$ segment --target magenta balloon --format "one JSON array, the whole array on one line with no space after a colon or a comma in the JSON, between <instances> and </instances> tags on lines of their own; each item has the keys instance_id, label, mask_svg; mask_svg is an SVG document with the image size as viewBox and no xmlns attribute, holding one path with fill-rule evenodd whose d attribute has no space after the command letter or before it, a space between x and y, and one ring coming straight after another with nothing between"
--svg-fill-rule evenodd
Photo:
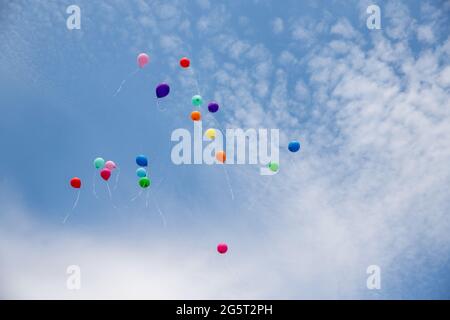
<instances>
[{"instance_id":1,"label":"magenta balloon","mask_svg":"<svg viewBox=\"0 0 450 320\"><path fill-rule=\"evenodd\" d=\"M228 247L227 244L223 243L220 243L219 245L218 243L217 250L220 254L224 254L228 251Z\"/></svg>"},{"instance_id":2,"label":"magenta balloon","mask_svg":"<svg viewBox=\"0 0 450 320\"><path fill-rule=\"evenodd\" d=\"M145 53L140 53L137 58L137 62L140 68L142 68L148 63L150 59L148 55Z\"/></svg>"}]
</instances>

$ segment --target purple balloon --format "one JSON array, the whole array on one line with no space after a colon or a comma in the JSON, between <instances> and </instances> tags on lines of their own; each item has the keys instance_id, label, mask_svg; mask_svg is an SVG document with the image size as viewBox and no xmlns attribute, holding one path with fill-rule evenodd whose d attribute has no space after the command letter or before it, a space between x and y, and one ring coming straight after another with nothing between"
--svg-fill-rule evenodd
<instances>
[{"instance_id":1,"label":"purple balloon","mask_svg":"<svg viewBox=\"0 0 450 320\"><path fill-rule=\"evenodd\" d=\"M210 102L208 105L208 110L212 113L214 113L218 111L219 107L219 105L215 102Z\"/></svg>"},{"instance_id":2,"label":"purple balloon","mask_svg":"<svg viewBox=\"0 0 450 320\"><path fill-rule=\"evenodd\" d=\"M162 98L168 95L170 91L170 89L169 85L165 83L160 83L156 88L156 94L157 98Z\"/></svg>"}]
</instances>

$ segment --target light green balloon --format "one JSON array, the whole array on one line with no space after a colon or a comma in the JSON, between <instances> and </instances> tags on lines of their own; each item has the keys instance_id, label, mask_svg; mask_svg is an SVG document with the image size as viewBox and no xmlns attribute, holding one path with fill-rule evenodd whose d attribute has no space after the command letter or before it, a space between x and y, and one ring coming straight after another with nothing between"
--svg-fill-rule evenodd
<instances>
[{"instance_id":1,"label":"light green balloon","mask_svg":"<svg viewBox=\"0 0 450 320\"><path fill-rule=\"evenodd\" d=\"M150 186L151 182L151 180L147 177L141 177L143 178L139 179L139 184L142 188L146 188Z\"/></svg>"},{"instance_id":2,"label":"light green balloon","mask_svg":"<svg viewBox=\"0 0 450 320\"><path fill-rule=\"evenodd\" d=\"M192 98L192 104L195 106L199 106L201 105L203 101L201 96L199 95L194 95Z\"/></svg>"},{"instance_id":3,"label":"light green balloon","mask_svg":"<svg viewBox=\"0 0 450 320\"><path fill-rule=\"evenodd\" d=\"M105 160L102 158L99 157L94 160L94 165L96 169L102 169L105 165Z\"/></svg>"},{"instance_id":4,"label":"light green balloon","mask_svg":"<svg viewBox=\"0 0 450 320\"><path fill-rule=\"evenodd\" d=\"M277 172L279 169L279 164L275 162L270 162L268 165L269 169L274 172Z\"/></svg>"}]
</instances>

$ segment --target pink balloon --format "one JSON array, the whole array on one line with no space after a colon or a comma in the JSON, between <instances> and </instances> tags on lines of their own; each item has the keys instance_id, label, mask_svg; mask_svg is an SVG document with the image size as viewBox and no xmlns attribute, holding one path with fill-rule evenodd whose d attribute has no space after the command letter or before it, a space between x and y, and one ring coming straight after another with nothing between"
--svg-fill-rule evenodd
<instances>
[{"instance_id":1,"label":"pink balloon","mask_svg":"<svg viewBox=\"0 0 450 320\"><path fill-rule=\"evenodd\" d=\"M101 170L100 175L105 181L109 180L109 179L111 175L111 170L107 168L105 168Z\"/></svg>"},{"instance_id":2,"label":"pink balloon","mask_svg":"<svg viewBox=\"0 0 450 320\"><path fill-rule=\"evenodd\" d=\"M218 243L217 250L220 254L224 254L228 251L228 247L227 244L223 243L220 243L219 245Z\"/></svg>"},{"instance_id":3,"label":"pink balloon","mask_svg":"<svg viewBox=\"0 0 450 320\"><path fill-rule=\"evenodd\" d=\"M137 58L137 62L140 68L142 68L148 63L150 59L148 55L145 53L140 53Z\"/></svg>"},{"instance_id":4,"label":"pink balloon","mask_svg":"<svg viewBox=\"0 0 450 320\"><path fill-rule=\"evenodd\" d=\"M116 164L113 161L110 160L106 161L105 166L105 167L110 170L114 170L116 168Z\"/></svg>"}]
</instances>

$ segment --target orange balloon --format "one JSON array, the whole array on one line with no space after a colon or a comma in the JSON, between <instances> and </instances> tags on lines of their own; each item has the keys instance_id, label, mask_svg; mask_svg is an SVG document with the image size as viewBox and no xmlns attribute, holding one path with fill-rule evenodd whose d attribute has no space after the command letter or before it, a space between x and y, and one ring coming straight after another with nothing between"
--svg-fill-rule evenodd
<instances>
[{"instance_id":1,"label":"orange balloon","mask_svg":"<svg viewBox=\"0 0 450 320\"><path fill-rule=\"evenodd\" d=\"M193 111L191 114L191 119L194 121L199 121L201 118L201 113L198 111Z\"/></svg>"},{"instance_id":2,"label":"orange balloon","mask_svg":"<svg viewBox=\"0 0 450 320\"><path fill-rule=\"evenodd\" d=\"M216 154L216 158L219 162L224 163L226 160L226 155L224 151L218 151Z\"/></svg>"}]
</instances>

